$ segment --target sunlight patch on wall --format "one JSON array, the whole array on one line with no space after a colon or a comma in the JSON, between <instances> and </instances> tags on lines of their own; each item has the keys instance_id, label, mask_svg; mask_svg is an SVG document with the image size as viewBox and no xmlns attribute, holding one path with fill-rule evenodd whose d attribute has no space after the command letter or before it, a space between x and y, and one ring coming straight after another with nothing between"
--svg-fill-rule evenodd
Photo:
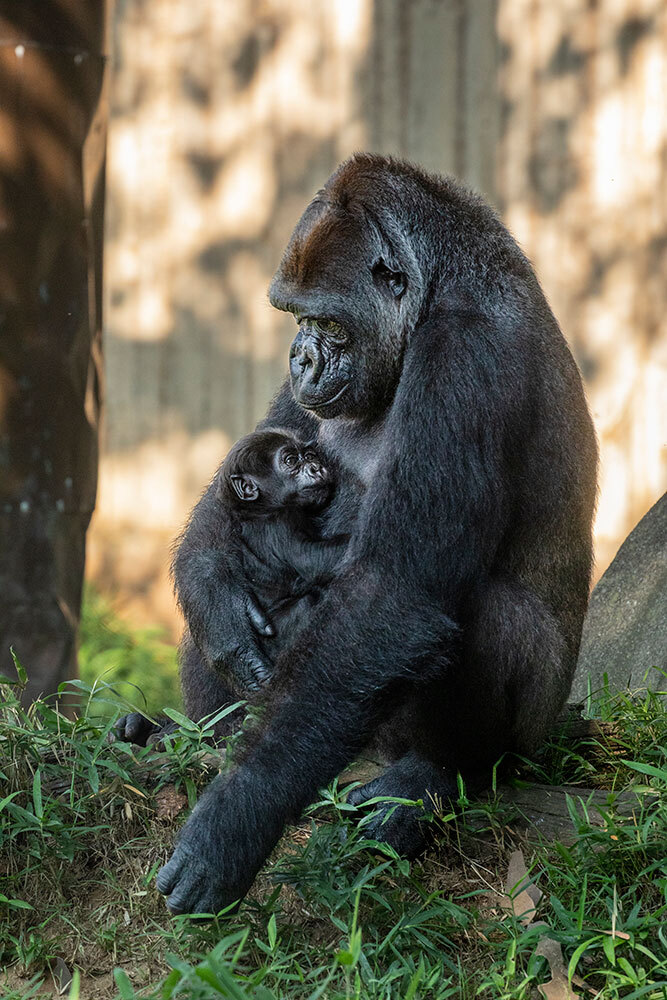
<instances>
[{"instance_id":1,"label":"sunlight patch on wall","mask_svg":"<svg viewBox=\"0 0 667 1000\"><path fill-rule=\"evenodd\" d=\"M210 480L233 442L221 431L211 430L192 438L183 431L169 434L161 441L146 442L135 451L114 454L107 457L104 477L102 481L97 506L97 518L118 523L133 523L144 529L172 530L186 519L192 497L201 493Z\"/></svg>"},{"instance_id":2,"label":"sunlight patch on wall","mask_svg":"<svg viewBox=\"0 0 667 1000\"><path fill-rule=\"evenodd\" d=\"M667 57L667 8L657 0L628 3L610 0L587 10L576 0L550 5L537 0L504 0L499 7L498 27L508 55L499 75L508 111L498 162L505 217L534 263L551 304L583 370L601 449L600 497L595 528L598 572L603 571L628 531L667 487L667 365L665 356L667 337L667 213L665 153L667 146Z\"/></svg>"},{"instance_id":3,"label":"sunlight patch on wall","mask_svg":"<svg viewBox=\"0 0 667 1000\"><path fill-rule=\"evenodd\" d=\"M105 346L108 387L99 502L92 529L91 552L109 549L104 559L90 558L89 575L129 586L137 601L149 573L149 562L172 537L231 442L247 432L262 415L286 373L293 321L270 308L266 291L287 239L303 208L338 160L367 143L359 100L358 69L370 39L372 0L346 0L305 5L298 0L175 3L171 0L128 0L117 8L108 167Z\"/></svg>"}]
</instances>

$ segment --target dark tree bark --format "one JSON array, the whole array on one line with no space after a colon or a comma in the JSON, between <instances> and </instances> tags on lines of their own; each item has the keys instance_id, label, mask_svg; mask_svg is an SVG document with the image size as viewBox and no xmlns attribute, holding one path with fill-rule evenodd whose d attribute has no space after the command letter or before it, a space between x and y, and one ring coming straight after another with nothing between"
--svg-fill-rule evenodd
<instances>
[{"instance_id":1,"label":"dark tree bark","mask_svg":"<svg viewBox=\"0 0 667 1000\"><path fill-rule=\"evenodd\" d=\"M86 532L96 497L101 379L101 294L106 117L105 0L0 0L0 672L12 674L9 646L13 645L30 676L25 700L56 690L59 683L76 674L76 631L80 612Z\"/></svg>"}]
</instances>

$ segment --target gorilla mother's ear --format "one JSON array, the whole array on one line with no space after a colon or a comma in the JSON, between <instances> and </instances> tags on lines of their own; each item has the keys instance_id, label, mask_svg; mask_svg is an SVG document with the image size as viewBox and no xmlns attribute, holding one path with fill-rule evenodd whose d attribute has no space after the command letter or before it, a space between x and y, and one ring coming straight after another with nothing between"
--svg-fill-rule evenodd
<instances>
[{"instance_id":1,"label":"gorilla mother's ear","mask_svg":"<svg viewBox=\"0 0 667 1000\"><path fill-rule=\"evenodd\" d=\"M230 479L234 490L239 499L243 501L253 501L258 499L260 492L257 483L250 477L239 475L232 475Z\"/></svg>"},{"instance_id":2,"label":"gorilla mother's ear","mask_svg":"<svg viewBox=\"0 0 667 1000\"><path fill-rule=\"evenodd\" d=\"M407 277L403 272L390 269L381 257L372 267L372 274L375 281L395 298L400 299L407 289Z\"/></svg>"}]
</instances>

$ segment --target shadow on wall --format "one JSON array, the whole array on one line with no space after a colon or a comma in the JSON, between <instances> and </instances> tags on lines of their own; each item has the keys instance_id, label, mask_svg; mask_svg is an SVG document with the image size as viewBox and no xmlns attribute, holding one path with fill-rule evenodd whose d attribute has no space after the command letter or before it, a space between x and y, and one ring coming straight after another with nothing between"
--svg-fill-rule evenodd
<instances>
[{"instance_id":1,"label":"shadow on wall","mask_svg":"<svg viewBox=\"0 0 667 1000\"><path fill-rule=\"evenodd\" d=\"M230 444L255 424L284 375L293 321L270 310L265 292L286 240L304 206L339 160L360 147L405 155L433 169L455 172L493 199L531 257L584 372L602 446L602 487L598 529L598 570L602 570L627 531L664 487L660 465L660 332L666 310L664 189L667 128L663 95L667 81L667 14L658 0L643 2L639 13L623 17L606 1L593 11L581 0L550 6L538 0L504 0L482 5L414 0L356 0L344 6L315 1L305 17L298 0L274 0L269 4L124 0L117 6L108 203L106 347L108 394L100 499L91 541L90 574L106 588L115 587L133 611L170 621L174 605L166 575L168 543Z\"/></svg>"}]
</instances>

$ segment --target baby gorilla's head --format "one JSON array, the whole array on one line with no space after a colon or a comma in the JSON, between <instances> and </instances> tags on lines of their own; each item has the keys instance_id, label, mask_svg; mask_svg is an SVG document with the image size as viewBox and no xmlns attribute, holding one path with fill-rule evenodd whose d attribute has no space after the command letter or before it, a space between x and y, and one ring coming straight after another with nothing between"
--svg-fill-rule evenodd
<instances>
[{"instance_id":1,"label":"baby gorilla's head","mask_svg":"<svg viewBox=\"0 0 667 1000\"><path fill-rule=\"evenodd\" d=\"M271 428L252 433L236 442L228 454L221 469L218 493L220 498L247 517L290 509L317 511L324 507L331 498L334 480L314 445L305 443L287 430Z\"/></svg>"}]
</instances>

